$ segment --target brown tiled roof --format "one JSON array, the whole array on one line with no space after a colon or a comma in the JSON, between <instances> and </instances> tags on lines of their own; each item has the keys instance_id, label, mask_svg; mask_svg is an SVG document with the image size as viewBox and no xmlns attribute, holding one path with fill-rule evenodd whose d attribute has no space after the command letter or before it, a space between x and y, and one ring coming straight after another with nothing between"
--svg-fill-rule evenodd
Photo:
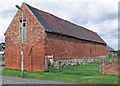
<instances>
[{"instance_id":1,"label":"brown tiled roof","mask_svg":"<svg viewBox=\"0 0 120 86\"><path fill-rule=\"evenodd\" d=\"M96 42L104 44L106 44L102 38L101 40L101 37L96 33L85 28L81 26L79 26L70 22L57 17L49 13L42 11L31 6L27 4L26 4L27 6L35 16L42 25L44 28L46 32L50 32L59 34L68 36L73 37L80 39L85 40Z\"/></svg>"}]
</instances>

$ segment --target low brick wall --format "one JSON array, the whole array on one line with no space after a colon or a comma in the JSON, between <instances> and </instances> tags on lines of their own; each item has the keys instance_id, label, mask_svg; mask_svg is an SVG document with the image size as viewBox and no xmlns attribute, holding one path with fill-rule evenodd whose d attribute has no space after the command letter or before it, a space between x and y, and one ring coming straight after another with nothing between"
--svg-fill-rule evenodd
<instances>
[{"instance_id":1,"label":"low brick wall","mask_svg":"<svg viewBox=\"0 0 120 86\"><path fill-rule=\"evenodd\" d=\"M120 66L117 64L120 64L120 61L115 60L117 61L113 60L103 60L105 61L101 61L101 71L102 75L107 74L111 74L120 75Z\"/></svg>"}]
</instances>

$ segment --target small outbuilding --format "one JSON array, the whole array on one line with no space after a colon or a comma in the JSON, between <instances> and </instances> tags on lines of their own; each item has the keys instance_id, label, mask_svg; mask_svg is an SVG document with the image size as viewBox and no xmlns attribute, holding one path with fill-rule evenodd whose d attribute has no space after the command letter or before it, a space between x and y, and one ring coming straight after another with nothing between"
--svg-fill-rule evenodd
<instances>
[{"instance_id":1,"label":"small outbuilding","mask_svg":"<svg viewBox=\"0 0 120 86\"><path fill-rule=\"evenodd\" d=\"M109 57L113 56L117 56L117 51L115 51L112 47L108 46L107 47L107 52Z\"/></svg>"}]
</instances>

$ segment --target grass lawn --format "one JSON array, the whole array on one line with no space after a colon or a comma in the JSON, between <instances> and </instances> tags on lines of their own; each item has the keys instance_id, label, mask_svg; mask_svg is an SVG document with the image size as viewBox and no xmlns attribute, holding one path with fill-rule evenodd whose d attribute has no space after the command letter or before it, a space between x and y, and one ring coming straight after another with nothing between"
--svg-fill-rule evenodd
<instances>
[{"instance_id":1,"label":"grass lawn","mask_svg":"<svg viewBox=\"0 0 120 86\"><path fill-rule=\"evenodd\" d=\"M118 84L118 76L116 75L104 75L102 76L100 72L100 61L97 61L87 64L75 66L70 66L64 67L58 70L54 69L51 69L47 71L41 72L29 72L25 71L25 73L24 77L31 78L33 78L45 80L53 80L60 81L69 82L83 84ZM5 69L2 70L4 71L1 71L3 75L7 75L20 77L21 71L17 70ZM106 59L108 59L107 57Z\"/></svg>"},{"instance_id":2,"label":"grass lawn","mask_svg":"<svg viewBox=\"0 0 120 86\"><path fill-rule=\"evenodd\" d=\"M115 56L117 57L110 57L103 59L106 60L120 60L120 56Z\"/></svg>"}]
</instances>

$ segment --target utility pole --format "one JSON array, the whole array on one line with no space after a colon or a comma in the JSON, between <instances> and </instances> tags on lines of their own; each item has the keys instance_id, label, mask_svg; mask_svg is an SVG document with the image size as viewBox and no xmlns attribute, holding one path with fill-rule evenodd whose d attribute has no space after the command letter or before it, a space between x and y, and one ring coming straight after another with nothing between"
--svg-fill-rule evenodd
<instances>
[{"instance_id":1,"label":"utility pole","mask_svg":"<svg viewBox=\"0 0 120 86\"><path fill-rule=\"evenodd\" d=\"M22 12L22 32L21 36L22 34L22 39L20 39L21 43L22 43L21 48L21 58L22 56L21 61L21 76L23 79L24 75L24 43L23 32L24 34L23 29L24 29L23 26L24 14L23 9L22 11L22 7L21 9L17 4L16 7L16 8L21 10Z\"/></svg>"}]
</instances>

